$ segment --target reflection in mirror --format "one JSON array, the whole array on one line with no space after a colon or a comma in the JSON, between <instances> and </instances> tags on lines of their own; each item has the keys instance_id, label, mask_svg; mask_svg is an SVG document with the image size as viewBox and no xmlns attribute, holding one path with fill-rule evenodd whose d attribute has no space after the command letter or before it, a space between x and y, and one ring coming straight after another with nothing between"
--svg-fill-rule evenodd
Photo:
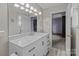
<instances>
[{"instance_id":1,"label":"reflection in mirror","mask_svg":"<svg viewBox=\"0 0 79 59\"><path fill-rule=\"evenodd\" d=\"M20 30L19 34L21 34L21 24L22 26L21 20L21 16L19 16L19 21L18 22Z\"/></svg>"},{"instance_id":2,"label":"reflection in mirror","mask_svg":"<svg viewBox=\"0 0 79 59\"><path fill-rule=\"evenodd\" d=\"M8 4L8 9L9 7L8 11L9 15L8 13L9 21L9 36L12 36L25 33L26 35L27 32L31 32L31 20L29 14L27 12L15 7L14 8L14 4Z\"/></svg>"},{"instance_id":3,"label":"reflection in mirror","mask_svg":"<svg viewBox=\"0 0 79 59\"><path fill-rule=\"evenodd\" d=\"M37 17L31 17L31 22L32 32L37 32Z\"/></svg>"}]
</instances>

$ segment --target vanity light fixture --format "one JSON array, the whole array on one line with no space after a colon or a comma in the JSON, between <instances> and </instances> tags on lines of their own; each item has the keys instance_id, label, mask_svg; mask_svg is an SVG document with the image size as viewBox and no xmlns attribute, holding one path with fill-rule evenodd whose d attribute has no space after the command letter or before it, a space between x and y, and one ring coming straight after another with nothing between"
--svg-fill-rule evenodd
<instances>
[{"instance_id":1,"label":"vanity light fixture","mask_svg":"<svg viewBox=\"0 0 79 59\"><path fill-rule=\"evenodd\" d=\"M30 11L28 10L30 9L25 9L26 12Z\"/></svg>"},{"instance_id":2,"label":"vanity light fixture","mask_svg":"<svg viewBox=\"0 0 79 59\"><path fill-rule=\"evenodd\" d=\"M29 6L28 2L25 6L25 7L30 8L30 4Z\"/></svg>"},{"instance_id":3,"label":"vanity light fixture","mask_svg":"<svg viewBox=\"0 0 79 59\"><path fill-rule=\"evenodd\" d=\"M21 6L18 4L14 4L14 6L18 8L19 7Z\"/></svg>"},{"instance_id":4,"label":"vanity light fixture","mask_svg":"<svg viewBox=\"0 0 79 59\"><path fill-rule=\"evenodd\" d=\"M43 12L39 12L39 15L43 14L41 13Z\"/></svg>"},{"instance_id":5,"label":"vanity light fixture","mask_svg":"<svg viewBox=\"0 0 79 59\"><path fill-rule=\"evenodd\" d=\"M26 9L22 6L19 8L22 10Z\"/></svg>"},{"instance_id":6,"label":"vanity light fixture","mask_svg":"<svg viewBox=\"0 0 79 59\"><path fill-rule=\"evenodd\" d=\"M36 16L39 14L35 13L35 17Z\"/></svg>"},{"instance_id":7,"label":"vanity light fixture","mask_svg":"<svg viewBox=\"0 0 79 59\"><path fill-rule=\"evenodd\" d=\"M20 3L22 5L26 6L24 7L19 5L19 4L17 4L17 3L13 5L18 8L20 7L21 10L26 10L24 11L31 13L33 13L33 10L35 12L34 14L36 17L39 13L40 16L42 13L43 12L38 12L37 9L32 6L31 7L28 3L25 5L25 3ZM26 7L27 8L26 9L24 8Z\"/></svg>"}]
</instances>

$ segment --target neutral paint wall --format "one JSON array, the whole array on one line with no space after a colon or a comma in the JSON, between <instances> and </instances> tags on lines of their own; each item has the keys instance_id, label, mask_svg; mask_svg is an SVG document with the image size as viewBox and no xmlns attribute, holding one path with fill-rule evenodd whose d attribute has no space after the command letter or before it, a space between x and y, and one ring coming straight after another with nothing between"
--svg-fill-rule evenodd
<instances>
[{"instance_id":1,"label":"neutral paint wall","mask_svg":"<svg viewBox=\"0 0 79 59\"><path fill-rule=\"evenodd\" d=\"M79 26L78 25L78 21L79 23L78 18L78 4L76 3L77 4L72 4L71 10L72 22L72 28Z\"/></svg>"},{"instance_id":2,"label":"neutral paint wall","mask_svg":"<svg viewBox=\"0 0 79 59\"><path fill-rule=\"evenodd\" d=\"M39 15L37 18L37 32L43 32L43 20L42 15Z\"/></svg>"},{"instance_id":3,"label":"neutral paint wall","mask_svg":"<svg viewBox=\"0 0 79 59\"><path fill-rule=\"evenodd\" d=\"M49 36L51 44L52 46L52 40L51 42L52 36L52 15L53 13L57 13L66 11L66 9L67 5L59 5L61 6L56 6L49 9L45 9L43 12L43 31L49 33Z\"/></svg>"},{"instance_id":4,"label":"neutral paint wall","mask_svg":"<svg viewBox=\"0 0 79 59\"><path fill-rule=\"evenodd\" d=\"M8 47L9 49L8 44L9 46L8 41L8 24L7 11L7 4L3 4L5 3L1 4L0 2L0 31L5 31L2 33L0 33L0 55L9 55L8 50L9 52Z\"/></svg>"}]
</instances>

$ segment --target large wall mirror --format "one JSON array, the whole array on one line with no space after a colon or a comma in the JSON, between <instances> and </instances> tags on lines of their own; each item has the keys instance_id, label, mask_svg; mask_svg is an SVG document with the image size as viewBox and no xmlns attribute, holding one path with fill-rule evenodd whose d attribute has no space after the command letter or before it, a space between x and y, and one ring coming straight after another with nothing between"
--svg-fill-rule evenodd
<instances>
[{"instance_id":1,"label":"large wall mirror","mask_svg":"<svg viewBox=\"0 0 79 59\"><path fill-rule=\"evenodd\" d=\"M20 34L28 32L31 32L31 20L28 14L21 10L14 8L12 4L8 6L9 8L9 12L8 10L9 14L8 16L9 18L9 36Z\"/></svg>"}]
</instances>

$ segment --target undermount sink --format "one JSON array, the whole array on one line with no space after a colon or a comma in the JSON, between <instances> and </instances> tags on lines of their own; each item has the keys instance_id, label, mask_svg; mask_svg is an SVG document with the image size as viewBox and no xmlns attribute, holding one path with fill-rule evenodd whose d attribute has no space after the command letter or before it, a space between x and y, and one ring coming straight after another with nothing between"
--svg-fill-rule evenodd
<instances>
[{"instance_id":1,"label":"undermount sink","mask_svg":"<svg viewBox=\"0 0 79 59\"><path fill-rule=\"evenodd\" d=\"M27 35L31 36L35 35L35 33L30 33Z\"/></svg>"}]
</instances>

